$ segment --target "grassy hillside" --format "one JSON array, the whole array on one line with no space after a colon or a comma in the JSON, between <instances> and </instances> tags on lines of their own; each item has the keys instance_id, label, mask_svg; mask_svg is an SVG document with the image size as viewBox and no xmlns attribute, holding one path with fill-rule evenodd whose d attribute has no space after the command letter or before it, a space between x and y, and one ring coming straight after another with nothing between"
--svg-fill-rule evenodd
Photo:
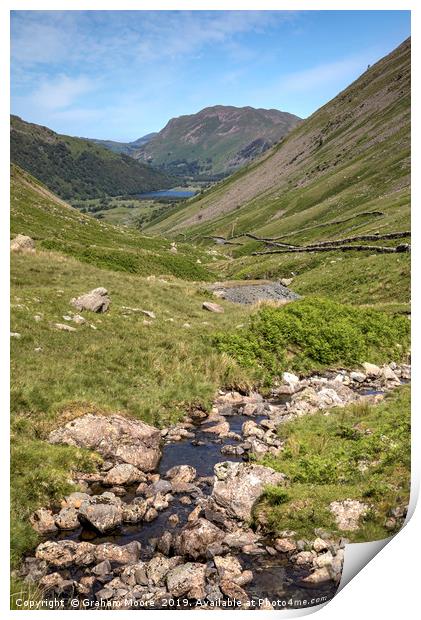
<instances>
[{"instance_id":1,"label":"grassy hillside","mask_svg":"<svg viewBox=\"0 0 421 620\"><path fill-rule=\"evenodd\" d=\"M38 242L38 246L47 250L56 250L60 252L105 269L142 275L170 275L189 280L209 280L215 278L207 266L212 258L208 254L187 244L178 244L177 254L172 253L169 241L150 237L142 236L134 230L126 227L115 227L82 214L54 196L47 188L17 166L13 166L11 180L11 234L28 234Z\"/></svg>"},{"instance_id":2,"label":"grassy hillside","mask_svg":"<svg viewBox=\"0 0 421 620\"><path fill-rule=\"evenodd\" d=\"M354 83L297 127L261 160L240 171L199 198L192 200L186 208L151 227L154 232L176 235L181 231L193 239L215 234L229 236L250 232L265 236L285 235L288 242L307 242L316 238L336 238L352 230L356 234L374 230L387 231L407 226L409 221L410 109L410 41L407 40L393 52L371 67ZM314 227L351 216L356 218L343 224ZM358 215L362 213L376 210L385 214L380 217ZM244 254L252 249L243 247Z\"/></svg>"},{"instance_id":3,"label":"grassy hillside","mask_svg":"<svg viewBox=\"0 0 421 620\"><path fill-rule=\"evenodd\" d=\"M247 163L260 154L288 133L300 120L297 116L276 110L255 109L250 107L239 108L219 105L203 109L195 114L178 117L170 120L166 127L132 155L142 160L150 161L153 165L178 176L209 177L222 176Z\"/></svg>"},{"instance_id":4,"label":"grassy hillside","mask_svg":"<svg viewBox=\"0 0 421 620\"><path fill-rule=\"evenodd\" d=\"M218 388L223 385L246 389L262 381L259 365L250 366L237 359L237 352L218 346L217 341L232 344L232 333L243 334L245 342L260 319L253 307L244 307L221 300L225 314L211 314L201 309L203 300L212 298L201 282L221 277L213 271L222 258L190 244L177 244L177 254L171 253L169 240L142 236L136 231L99 222L74 210L27 173L13 166L11 187L11 222L12 236L18 233L30 235L36 240L36 253L11 255L11 332L20 336L11 338L12 496L12 561L17 565L23 553L35 546L37 536L27 520L34 509L59 499L70 490L69 475L70 470L91 470L99 459L94 454L67 446L52 446L45 441L48 432L61 423L89 411L104 412L117 411L140 418L162 427L180 418L193 406L209 407ZM70 298L99 286L107 287L111 297L110 310L103 315L85 313L86 323L79 325L66 319L72 312ZM402 323L377 314L377 320L372 319L370 356L385 362L392 350L384 336L394 338ZM331 331L323 300L307 303L310 314L305 321L316 334L322 329ZM354 317L361 332L366 314L335 306L335 317ZM346 360L348 339L336 338L336 360ZM318 360L303 348L306 369L323 367L327 360ZM284 347L297 352L301 346L294 332L283 336ZM291 305L275 311L282 324L289 319ZM59 331L55 326L56 322L76 327L76 332ZM155 319L144 316L142 309L156 313ZM402 344L406 344L407 330L402 335ZM388 327L389 335L384 332L383 319Z\"/></svg>"},{"instance_id":5,"label":"grassy hillside","mask_svg":"<svg viewBox=\"0 0 421 620\"><path fill-rule=\"evenodd\" d=\"M155 170L150 166L136 161L127 155L113 152L88 140L60 135L45 127L29 123L16 116L11 116L11 160L41 180L53 191L66 200L100 197L104 195L112 195L131 194L171 187L174 183L168 176Z\"/></svg>"}]
</instances>

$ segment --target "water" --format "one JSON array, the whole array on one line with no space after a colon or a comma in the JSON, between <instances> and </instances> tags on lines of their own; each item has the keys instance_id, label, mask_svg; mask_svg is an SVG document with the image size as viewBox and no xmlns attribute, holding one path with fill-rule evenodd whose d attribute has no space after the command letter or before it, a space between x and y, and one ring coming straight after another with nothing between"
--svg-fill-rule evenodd
<instances>
[{"instance_id":1,"label":"water","mask_svg":"<svg viewBox=\"0 0 421 620\"><path fill-rule=\"evenodd\" d=\"M262 548L260 555L249 555L233 549L232 553L241 561L243 568L252 570L254 576L253 581L243 587L258 609L258 601L267 598L272 601L278 601L277 609L290 607L289 601L293 600L295 605L306 605L305 601L314 596L325 596L327 601L334 596L336 588L332 582L319 586L311 592L300 584L300 579L308 574L307 570L299 569L280 554L271 555ZM232 438L220 438L205 432L206 428L214 423L206 421L196 424L194 431L195 435L194 439L184 439L180 441L166 444L163 448L163 453L158 470L162 478L172 466L185 464L194 466L198 475L195 483L199 488L198 494L209 495L212 490L212 484L207 478L213 476L213 469L215 464L224 460L241 461L242 457L221 454L221 448L225 445L238 445L238 441ZM188 516L196 504L185 505L180 502L181 494L176 496L167 509L159 513L159 517L152 522L121 526L114 531L103 535L85 526L71 532L61 532L56 537L90 542L96 544L107 542L123 545L137 540L142 546L141 556L144 561L153 557L155 551L153 542L168 530L175 534L186 524ZM223 410L232 432L241 433L242 424L247 420L254 419L257 423L264 419L266 415L246 416L239 414L237 406L230 406ZM136 494L136 485L129 487L123 501L130 502ZM179 522L174 528L169 526L168 517L175 512L179 518ZM272 541L268 539L264 544L273 545ZM95 492L100 493L105 489L97 488ZM280 401L285 402L288 397L283 397Z\"/></svg>"},{"instance_id":2,"label":"water","mask_svg":"<svg viewBox=\"0 0 421 620\"><path fill-rule=\"evenodd\" d=\"M167 190L154 191L135 195L137 198L144 199L154 200L165 199L186 199L191 197L195 195L197 191L189 190L168 189Z\"/></svg>"}]
</instances>

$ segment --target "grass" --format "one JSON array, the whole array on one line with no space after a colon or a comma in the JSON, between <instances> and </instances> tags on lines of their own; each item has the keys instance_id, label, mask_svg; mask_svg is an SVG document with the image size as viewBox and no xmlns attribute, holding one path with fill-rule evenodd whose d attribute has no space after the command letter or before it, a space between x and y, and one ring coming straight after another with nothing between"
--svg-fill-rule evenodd
<instances>
[{"instance_id":1,"label":"grass","mask_svg":"<svg viewBox=\"0 0 421 620\"><path fill-rule=\"evenodd\" d=\"M403 386L388 395L378 406L365 403L353 404L345 408L331 410L328 415L322 412L291 421L279 427L278 434L285 442L284 451L278 456L266 456L262 463L286 474L289 479L289 486L285 489L268 488L255 516L271 531L294 530L299 537L314 539L314 528L323 528L336 535L346 535L351 541L360 542L385 538L394 532L385 527L389 511L397 506L408 504L410 488L410 386ZM367 504L370 509L356 532L339 532L329 509L330 502L344 499L357 499Z\"/></svg>"},{"instance_id":2,"label":"grass","mask_svg":"<svg viewBox=\"0 0 421 620\"><path fill-rule=\"evenodd\" d=\"M291 369L300 372L308 372L315 369L330 366L350 367L368 360L374 363L381 363L393 359L401 359L406 355L409 344L410 324L406 316L395 316L367 308L359 308L348 306L323 298L309 298L281 307L265 306L252 316L248 327L240 332L223 333L215 336L215 344L220 351L230 356L244 367L253 369L262 382L268 384L285 370Z\"/></svg>"},{"instance_id":3,"label":"grass","mask_svg":"<svg viewBox=\"0 0 421 620\"><path fill-rule=\"evenodd\" d=\"M112 226L80 213L61 202L40 183L17 167L13 165L11 185L11 236L19 233L31 236L45 249L56 250L100 267L144 275L155 275L170 274L182 279L199 280L210 280L215 277L207 266L211 260L208 254L190 244L177 244L177 254L173 253L169 241L145 236L130 228Z\"/></svg>"},{"instance_id":4,"label":"grass","mask_svg":"<svg viewBox=\"0 0 421 620\"><path fill-rule=\"evenodd\" d=\"M11 338L12 378L11 397L12 435L12 558L15 566L21 556L36 544L37 538L28 521L30 513L38 507L50 504L70 490L68 481L70 470L88 468L93 465L86 454L69 447L50 446L45 440L49 431L72 417L89 412L105 413L119 411L162 427L181 418L193 406L209 407L216 391L223 384L249 386L248 374L227 357L213 350L210 335L242 322L250 311L224 302L225 315L208 313L201 309L203 300L211 298L196 285L180 280L148 280L137 275L99 268L58 253L38 251L32 255L13 255L11 280L12 294L12 314L11 331L21 333L21 339ZM100 285L108 288L112 301L110 309L105 315L86 315L88 323L77 327L76 333L57 331L53 323L65 323L63 315L71 314L70 298ZM125 313L123 306L155 311L156 319L145 325L146 316L139 313Z\"/></svg>"}]
</instances>

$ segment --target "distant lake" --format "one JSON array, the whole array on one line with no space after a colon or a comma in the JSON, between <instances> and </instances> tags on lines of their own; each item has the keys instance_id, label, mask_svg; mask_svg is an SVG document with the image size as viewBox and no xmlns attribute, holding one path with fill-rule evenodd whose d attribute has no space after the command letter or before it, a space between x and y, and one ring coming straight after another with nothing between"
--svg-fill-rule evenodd
<instances>
[{"instance_id":1,"label":"distant lake","mask_svg":"<svg viewBox=\"0 0 421 620\"><path fill-rule=\"evenodd\" d=\"M172 189L155 191L135 195L139 198L142 199L158 200L159 198L172 199L184 199L189 198L195 195L197 191Z\"/></svg>"}]
</instances>

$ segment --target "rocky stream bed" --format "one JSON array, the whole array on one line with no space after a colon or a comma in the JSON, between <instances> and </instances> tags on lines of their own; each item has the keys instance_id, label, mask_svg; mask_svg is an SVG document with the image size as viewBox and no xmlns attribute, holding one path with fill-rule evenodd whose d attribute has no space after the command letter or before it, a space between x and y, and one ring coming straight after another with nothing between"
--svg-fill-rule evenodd
<instances>
[{"instance_id":1,"label":"rocky stream bed","mask_svg":"<svg viewBox=\"0 0 421 620\"><path fill-rule=\"evenodd\" d=\"M302 379L284 372L283 381L266 400L258 393L219 392L210 413L194 410L179 424L161 431L142 422L119 415L105 416L89 414L76 418L50 434L49 441L94 449L105 458L100 470L93 474L74 473L74 481L80 490L64 498L61 505L38 510L32 517L32 525L44 537L32 556L26 557L19 576L40 586L47 597L60 599L66 607L154 609L207 608L274 609L318 604L331 598L337 589L341 576L346 539L333 539L328 533L315 529L313 540L297 540L294 532L283 531L271 539L259 526L251 527L253 507L268 484L284 486L289 482L283 474L257 464L249 458L282 451L283 445L276 433L276 428L286 420L362 399L379 400L384 392L410 379L410 366L391 364L382 368L366 363L363 372L338 372ZM329 506L339 528L345 532L358 528L358 521L368 507L356 500L350 499ZM404 511L395 518L405 519Z\"/></svg>"}]
</instances>

